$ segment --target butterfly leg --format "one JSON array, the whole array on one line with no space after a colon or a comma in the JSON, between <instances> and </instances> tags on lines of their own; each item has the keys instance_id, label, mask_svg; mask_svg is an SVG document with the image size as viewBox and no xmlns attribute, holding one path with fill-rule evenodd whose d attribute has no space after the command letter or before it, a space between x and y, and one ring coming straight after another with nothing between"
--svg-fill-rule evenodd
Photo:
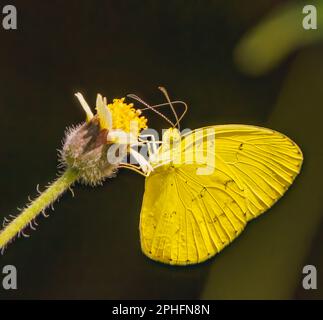
<instances>
[{"instance_id":1,"label":"butterfly leg","mask_svg":"<svg viewBox=\"0 0 323 320\"><path fill-rule=\"evenodd\" d=\"M142 134L144 135L140 135L139 139L147 144L149 158L154 157L155 154L157 154L157 151L158 145L162 143L162 141L158 141L156 140L154 135L152 134ZM148 140L149 137L152 140ZM142 139L142 138L146 138L147 139Z\"/></svg>"}]
</instances>

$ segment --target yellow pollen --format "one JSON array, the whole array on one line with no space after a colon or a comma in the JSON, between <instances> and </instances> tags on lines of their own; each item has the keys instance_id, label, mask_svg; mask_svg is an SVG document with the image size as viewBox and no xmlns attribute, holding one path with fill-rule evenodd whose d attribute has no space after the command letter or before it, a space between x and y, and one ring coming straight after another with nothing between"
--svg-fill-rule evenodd
<instances>
[{"instance_id":1,"label":"yellow pollen","mask_svg":"<svg viewBox=\"0 0 323 320\"><path fill-rule=\"evenodd\" d=\"M132 103L128 104L124 103L125 98L120 99L113 99L113 103L107 105L111 112L113 121L113 129L118 129L122 130L126 132L130 132L137 136L138 136L141 130L147 128L147 119L143 116L141 116L141 110L135 109Z\"/></svg>"}]
</instances>

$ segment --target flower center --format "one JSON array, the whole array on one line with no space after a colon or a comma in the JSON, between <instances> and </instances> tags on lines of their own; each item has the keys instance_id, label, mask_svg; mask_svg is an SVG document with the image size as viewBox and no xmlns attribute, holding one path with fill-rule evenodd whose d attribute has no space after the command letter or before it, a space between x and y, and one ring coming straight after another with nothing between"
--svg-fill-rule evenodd
<instances>
[{"instance_id":1,"label":"flower center","mask_svg":"<svg viewBox=\"0 0 323 320\"><path fill-rule=\"evenodd\" d=\"M120 99L113 99L113 103L108 104L107 106L111 112L113 121L113 126L112 124L113 129L121 130L125 132L134 134L135 136L139 136L140 131L147 128L147 119L143 116L141 116L141 110L135 109L132 103L128 104L124 103L125 97Z\"/></svg>"}]
</instances>

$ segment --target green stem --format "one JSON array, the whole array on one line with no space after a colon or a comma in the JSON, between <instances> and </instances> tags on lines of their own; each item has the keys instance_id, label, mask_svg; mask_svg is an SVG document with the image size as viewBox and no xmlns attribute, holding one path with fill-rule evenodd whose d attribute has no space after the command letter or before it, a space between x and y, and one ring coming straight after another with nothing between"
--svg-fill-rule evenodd
<instances>
[{"instance_id":1,"label":"green stem","mask_svg":"<svg viewBox=\"0 0 323 320\"><path fill-rule=\"evenodd\" d=\"M66 190L79 178L79 173L72 169L68 169L56 180L29 205L14 219L0 232L0 249L5 247L8 243L28 225L45 209L49 206Z\"/></svg>"}]
</instances>

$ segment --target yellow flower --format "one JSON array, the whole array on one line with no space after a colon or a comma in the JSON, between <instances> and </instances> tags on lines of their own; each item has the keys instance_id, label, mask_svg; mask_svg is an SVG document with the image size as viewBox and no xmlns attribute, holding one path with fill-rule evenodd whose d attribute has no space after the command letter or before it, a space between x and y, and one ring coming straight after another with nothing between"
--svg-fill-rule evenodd
<instances>
[{"instance_id":1,"label":"yellow flower","mask_svg":"<svg viewBox=\"0 0 323 320\"><path fill-rule=\"evenodd\" d=\"M82 134L76 134L73 130L66 140L65 148L70 152L64 152L66 158L71 164L81 163L80 166L84 172L83 176L85 181L89 181L92 185L105 178L107 171L109 175L120 163L111 168L112 161L105 159L105 154L112 144L125 146L126 153L132 155L138 163L141 169L145 174L149 174L152 170L150 163L135 149L138 147L148 143L140 138L140 132L147 127L147 119L141 115L141 110L135 109L132 103L128 104L124 102L125 98L118 99L114 99L112 103L108 104L106 98L99 94L97 95L96 104L97 115L93 114L89 106L80 92L75 94L82 106L86 114L86 126L81 126L77 132ZM133 165L123 164L131 169L135 169ZM89 136L91 136L90 142L92 148L89 148ZM98 161L94 166L93 161ZM89 150L93 151L89 155ZM104 160L101 164L102 158ZM108 158L108 152L106 156Z\"/></svg>"},{"instance_id":2,"label":"yellow flower","mask_svg":"<svg viewBox=\"0 0 323 320\"><path fill-rule=\"evenodd\" d=\"M121 130L125 132L134 134L135 136L139 136L140 131L147 128L147 119L143 116L141 116L141 110L135 109L132 103L128 104L124 103L125 97L120 99L113 99L113 103L108 104L107 106L111 113L113 121L111 128Z\"/></svg>"},{"instance_id":3,"label":"yellow flower","mask_svg":"<svg viewBox=\"0 0 323 320\"><path fill-rule=\"evenodd\" d=\"M114 130L119 130L124 132L133 134L137 138L140 132L140 131L147 128L147 119L143 116L141 116L141 110L135 109L133 103L128 104L124 102L125 98L117 99L113 99L113 103L107 104L107 99L99 94L97 95L96 106L97 113L99 120L101 129ZM94 116L90 108L80 92L75 94L79 100L86 114L86 119L88 123Z\"/></svg>"}]
</instances>

